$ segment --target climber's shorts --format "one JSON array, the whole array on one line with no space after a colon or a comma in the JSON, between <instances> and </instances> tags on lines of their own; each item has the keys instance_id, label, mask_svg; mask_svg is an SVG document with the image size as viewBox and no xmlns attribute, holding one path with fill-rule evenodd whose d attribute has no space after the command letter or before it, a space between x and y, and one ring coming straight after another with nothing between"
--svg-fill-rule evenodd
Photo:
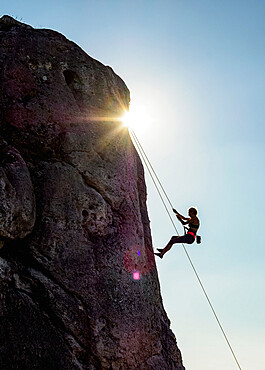
<instances>
[{"instance_id":1,"label":"climber's shorts","mask_svg":"<svg viewBox=\"0 0 265 370\"><path fill-rule=\"evenodd\" d=\"M191 244L195 241L195 237L191 234L188 233L182 236L173 236L170 241L170 244L180 243Z\"/></svg>"}]
</instances>

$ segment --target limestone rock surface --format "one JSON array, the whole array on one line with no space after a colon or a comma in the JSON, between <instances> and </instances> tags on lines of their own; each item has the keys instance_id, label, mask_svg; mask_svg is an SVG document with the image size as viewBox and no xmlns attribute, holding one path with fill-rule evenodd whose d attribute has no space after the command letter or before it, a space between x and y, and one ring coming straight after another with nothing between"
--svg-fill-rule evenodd
<instances>
[{"instance_id":1,"label":"limestone rock surface","mask_svg":"<svg viewBox=\"0 0 265 370\"><path fill-rule=\"evenodd\" d=\"M127 132L118 119L129 106L129 92L123 81L110 68L91 58L79 47L57 32L44 29L35 29L4 15L0 21L0 247L0 369L132 369L183 370L181 355L162 302L153 252L146 202L146 190L143 167Z\"/></svg>"}]
</instances>

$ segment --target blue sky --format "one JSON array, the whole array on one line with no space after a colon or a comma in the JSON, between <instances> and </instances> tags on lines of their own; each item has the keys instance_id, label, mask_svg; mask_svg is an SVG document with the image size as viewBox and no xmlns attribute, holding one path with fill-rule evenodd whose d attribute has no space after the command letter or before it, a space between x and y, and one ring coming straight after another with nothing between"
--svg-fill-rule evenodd
<instances>
[{"instance_id":1,"label":"blue sky","mask_svg":"<svg viewBox=\"0 0 265 370\"><path fill-rule=\"evenodd\" d=\"M265 340L265 259L263 230L264 226L265 140L264 110L265 60L264 38L265 34L265 3L261 1L163 0L146 0L28 1L1 0L1 11L35 27L51 28L59 31L82 47L89 55L112 67L124 80L131 92L132 107L142 106L150 114L153 129L135 126L135 131L176 208L183 214L191 204L198 208L201 225L202 244L188 246L189 252L234 349L242 369L261 370L265 362L264 348ZM180 347L187 370L233 370L237 367L222 336L181 247L175 245L170 253L157 262L164 304ZM148 204L154 247L163 247L174 231L147 174Z\"/></svg>"}]
</instances>

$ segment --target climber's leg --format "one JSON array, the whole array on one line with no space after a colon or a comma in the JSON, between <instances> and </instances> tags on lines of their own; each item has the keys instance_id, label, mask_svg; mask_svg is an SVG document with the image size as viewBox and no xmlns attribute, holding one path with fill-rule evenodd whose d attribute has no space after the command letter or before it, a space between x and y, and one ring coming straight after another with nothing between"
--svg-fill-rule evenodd
<instances>
[{"instance_id":1,"label":"climber's leg","mask_svg":"<svg viewBox=\"0 0 265 370\"><path fill-rule=\"evenodd\" d=\"M164 254L166 253L172 248L173 244L179 243L183 243L192 244L194 241L194 239L192 235L188 234L181 236L172 236L172 237L165 247L162 249L158 249L160 253L158 254L157 252L156 256L157 255L161 258L163 258Z\"/></svg>"}]
</instances>

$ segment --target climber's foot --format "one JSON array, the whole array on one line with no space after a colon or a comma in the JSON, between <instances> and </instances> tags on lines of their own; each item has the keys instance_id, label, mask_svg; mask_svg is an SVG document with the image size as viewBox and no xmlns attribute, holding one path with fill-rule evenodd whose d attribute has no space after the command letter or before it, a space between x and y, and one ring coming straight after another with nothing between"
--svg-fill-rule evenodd
<instances>
[{"instance_id":1,"label":"climber's foot","mask_svg":"<svg viewBox=\"0 0 265 370\"><path fill-rule=\"evenodd\" d=\"M163 257L164 256L160 253L154 253L154 254L162 259Z\"/></svg>"},{"instance_id":2,"label":"climber's foot","mask_svg":"<svg viewBox=\"0 0 265 370\"><path fill-rule=\"evenodd\" d=\"M162 250L164 249L158 248L156 249L160 252L164 251Z\"/></svg>"}]
</instances>

